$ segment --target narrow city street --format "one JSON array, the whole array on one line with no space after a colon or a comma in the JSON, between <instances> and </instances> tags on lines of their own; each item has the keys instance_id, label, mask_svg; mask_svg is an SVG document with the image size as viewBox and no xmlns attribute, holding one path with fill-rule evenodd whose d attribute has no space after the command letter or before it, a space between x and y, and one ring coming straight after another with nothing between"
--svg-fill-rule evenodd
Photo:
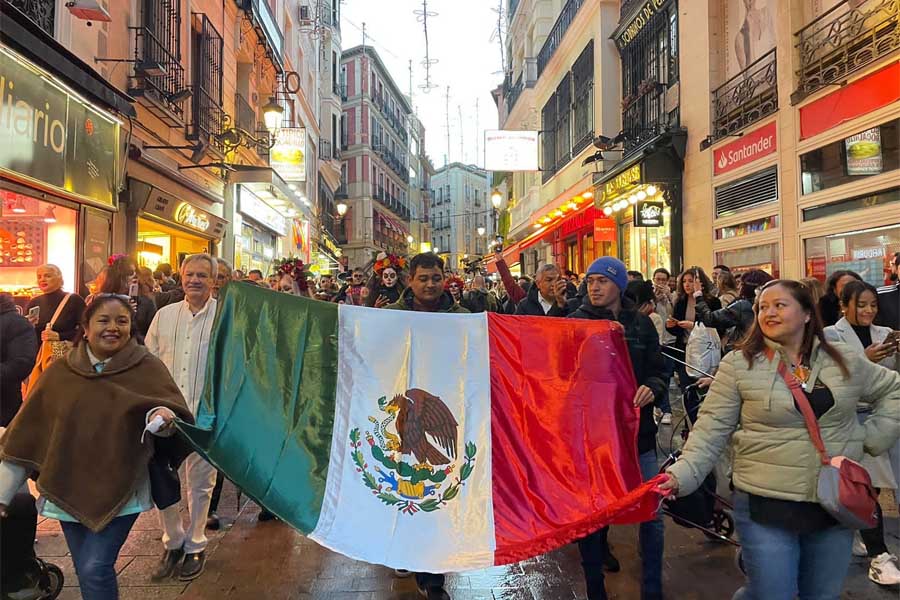
<instances>
[{"instance_id":1,"label":"narrow city street","mask_svg":"<svg viewBox=\"0 0 900 600\"><path fill-rule=\"evenodd\" d=\"M157 585L150 584L150 575L161 552L161 535L155 511L142 514L118 558L117 568L122 600L315 600L413 600L419 598L412 578L400 579L385 567L357 562L325 549L278 521L257 523L258 507L243 498L239 509L236 491L227 484L222 501L223 531L210 533L209 559L203 576L188 585L173 580ZM560 550L522 563L450 576L447 588L454 600L563 600L586 598L576 546L570 545ZM720 600L729 598L742 580L734 564L734 548L707 540L702 533L681 528L667 519L664 580L669 598L684 600ZM606 577L610 597L626 600L639 598L639 568L636 527L613 527L610 538L616 555L621 561L622 571ZM66 580L60 600L81 600L69 553L57 521L43 520L39 526L37 552L45 559L63 568ZM866 578L867 561L855 557L842 599L888 600L896 597L896 590L880 588ZM889 545L894 552L900 550L900 526L895 513L887 522Z\"/></svg>"}]
</instances>

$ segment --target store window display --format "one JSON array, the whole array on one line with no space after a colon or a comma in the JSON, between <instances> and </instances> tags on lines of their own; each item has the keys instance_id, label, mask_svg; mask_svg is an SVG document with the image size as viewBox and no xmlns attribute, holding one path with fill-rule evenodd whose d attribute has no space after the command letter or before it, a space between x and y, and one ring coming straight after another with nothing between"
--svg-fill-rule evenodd
<instances>
[{"instance_id":1,"label":"store window display","mask_svg":"<svg viewBox=\"0 0 900 600\"><path fill-rule=\"evenodd\" d=\"M886 226L805 239L806 275L823 281L834 272L840 270L849 270L858 273L862 279L871 285L877 287L889 282L891 273L891 259L894 253L900 251L900 223Z\"/></svg>"}]
</instances>

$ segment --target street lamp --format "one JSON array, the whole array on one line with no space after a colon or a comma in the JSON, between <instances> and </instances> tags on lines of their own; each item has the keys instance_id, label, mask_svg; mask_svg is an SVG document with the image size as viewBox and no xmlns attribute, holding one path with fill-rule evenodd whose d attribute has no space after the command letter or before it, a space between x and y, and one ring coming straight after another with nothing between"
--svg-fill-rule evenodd
<instances>
[{"instance_id":1,"label":"street lamp","mask_svg":"<svg viewBox=\"0 0 900 600\"><path fill-rule=\"evenodd\" d=\"M276 101L275 97L270 97L269 102L262 107L264 125L273 138L281 127L283 114L283 109Z\"/></svg>"},{"instance_id":2,"label":"street lamp","mask_svg":"<svg viewBox=\"0 0 900 600\"><path fill-rule=\"evenodd\" d=\"M439 254L440 252L440 248L435 246L433 250L435 254Z\"/></svg>"},{"instance_id":3,"label":"street lamp","mask_svg":"<svg viewBox=\"0 0 900 600\"><path fill-rule=\"evenodd\" d=\"M484 236L486 230L484 226L480 226L478 227L477 228L477 232L479 236Z\"/></svg>"},{"instance_id":4,"label":"street lamp","mask_svg":"<svg viewBox=\"0 0 900 600\"><path fill-rule=\"evenodd\" d=\"M407 239L408 244L412 245L414 241L414 237L412 235L408 235L406 239Z\"/></svg>"},{"instance_id":5,"label":"street lamp","mask_svg":"<svg viewBox=\"0 0 900 600\"><path fill-rule=\"evenodd\" d=\"M502 203L503 198L501 193L497 190L494 190L491 196L491 201L494 209L499 209Z\"/></svg>"},{"instance_id":6,"label":"street lamp","mask_svg":"<svg viewBox=\"0 0 900 600\"><path fill-rule=\"evenodd\" d=\"M346 215L348 208L347 204L343 202L338 202L336 205L336 209L339 217L343 217Z\"/></svg>"}]
</instances>

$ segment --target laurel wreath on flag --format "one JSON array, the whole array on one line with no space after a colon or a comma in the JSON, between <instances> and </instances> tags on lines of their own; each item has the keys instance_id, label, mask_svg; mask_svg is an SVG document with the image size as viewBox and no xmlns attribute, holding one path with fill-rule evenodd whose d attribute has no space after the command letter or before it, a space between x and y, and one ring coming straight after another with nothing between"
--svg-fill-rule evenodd
<instances>
[{"instance_id":1,"label":"laurel wreath on flag","mask_svg":"<svg viewBox=\"0 0 900 600\"><path fill-rule=\"evenodd\" d=\"M444 491L436 492L440 485L453 470L451 466L433 473L422 470L415 470L411 465L397 461L383 453L380 447L375 444L371 434L367 434L367 440L372 450L372 456L388 469L388 474L375 466L375 471L382 475L381 480L371 471L361 449L362 444L359 428L354 428L350 433L351 456L357 471L361 474L363 482L382 503L389 506L395 506L398 511L408 514L415 514L420 511L429 512L436 511L458 496L461 488L473 472L477 449L473 442L466 443L463 464L460 468L458 477ZM418 502L414 500L402 498L393 493L396 487L385 486L383 482L393 483L395 481L394 470L398 475L408 477L414 484L428 480L434 483L433 487L437 495Z\"/></svg>"}]
</instances>

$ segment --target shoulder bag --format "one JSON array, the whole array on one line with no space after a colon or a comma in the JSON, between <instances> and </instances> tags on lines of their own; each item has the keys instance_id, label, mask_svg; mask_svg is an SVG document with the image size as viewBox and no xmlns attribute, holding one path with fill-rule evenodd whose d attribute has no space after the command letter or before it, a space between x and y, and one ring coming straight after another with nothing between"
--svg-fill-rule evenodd
<instances>
[{"instance_id":1,"label":"shoulder bag","mask_svg":"<svg viewBox=\"0 0 900 600\"><path fill-rule=\"evenodd\" d=\"M35 385L40 376L49 366L56 359L65 357L72 346L71 342L61 341L43 341L40 346L34 367L26 382L23 383L23 399L27 400L27 396ZM72 294L66 294L58 306L47 326L52 329Z\"/></svg>"},{"instance_id":2,"label":"shoulder bag","mask_svg":"<svg viewBox=\"0 0 900 600\"><path fill-rule=\"evenodd\" d=\"M818 423L812 408L796 377L788 372L784 362L779 359L778 372L788 386L803 416L812 441L819 454L822 464L817 483L817 495L819 504L842 525L851 529L868 529L877 525L877 496L868 473L862 465L844 456L829 457L825 448Z\"/></svg>"}]
</instances>

